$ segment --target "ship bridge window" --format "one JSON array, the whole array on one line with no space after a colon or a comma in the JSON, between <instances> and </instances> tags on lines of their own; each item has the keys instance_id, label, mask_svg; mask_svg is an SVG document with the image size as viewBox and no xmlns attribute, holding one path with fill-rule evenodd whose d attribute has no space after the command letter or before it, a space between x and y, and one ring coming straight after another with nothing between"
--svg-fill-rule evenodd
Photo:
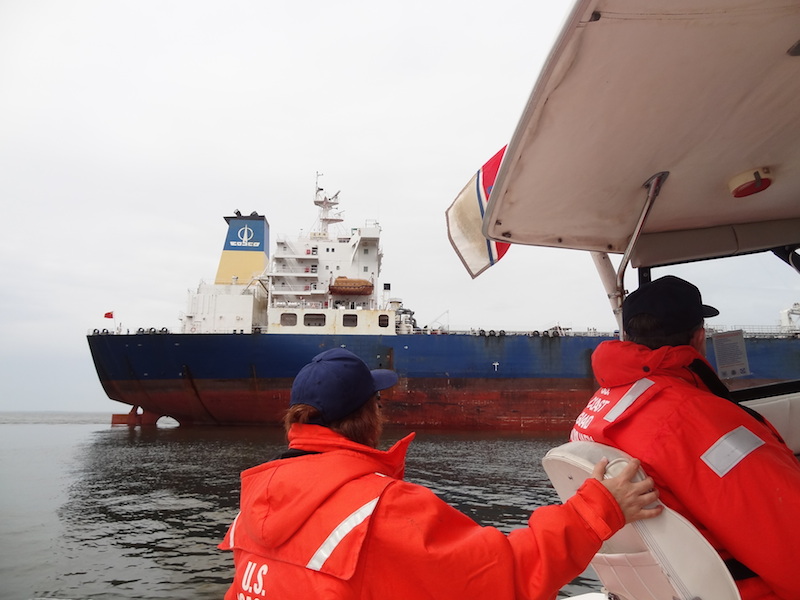
<instances>
[{"instance_id":1,"label":"ship bridge window","mask_svg":"<svg viewBox=\"0 0 800 600\"><path fill-rule=\"evenodd\" d=\"M364 248L364 255L368 255L369 254L369 250L368 248Z\"/></svg>"},{"instance_id":2,"label":"ship bridge window","mask_svg":"<svg viewBox=\"0 0 800 600\"><path fill-rule=\"evenodd\" d=\"M363 268L363 272L366 272L364 273L368 272L368 266L364 266Z\"/></svg>"},{"instance_id":3,"label":"ship bridge window","mask_svg":"<svg viewBox=\"0 0 800 600\"><path fill-rule=\"evenodd\" d=\"M357 327L358 323L358 315L354 314L344 314L342 323L344 327Z\"/></svg>"},{"instance_id":4,"label":"ship bridge window","mask_svg":"<svg viewBox=\"0 0 800 600\"><path fill-rule=\"evenodd\" d=\"M389 315L384 314L380 314L378 319L378 323L380 327L384 327L384 328L389 326Z\"/></svg>"},{"instance_id":5,"label":"ship bridge window","mask_svg":"<svg viewBox=\"0 0 800 600\"><path fill-rule=\"evenodd\" d=\"M297 326L297 313L282 313L280 318L280 322L281 326Z\"/></svg>"},{"instance_id":6,"label":"ship bridge window","mask_svg":"<svg viewBox=\"0 0 800 600\"><path fill-rule=\"evenodd\" d=\"M326 322L325 315L317 313L309 313L304 315L304 325L311 327L321 327L325 326Z\"/></svg>"}]
</instances>

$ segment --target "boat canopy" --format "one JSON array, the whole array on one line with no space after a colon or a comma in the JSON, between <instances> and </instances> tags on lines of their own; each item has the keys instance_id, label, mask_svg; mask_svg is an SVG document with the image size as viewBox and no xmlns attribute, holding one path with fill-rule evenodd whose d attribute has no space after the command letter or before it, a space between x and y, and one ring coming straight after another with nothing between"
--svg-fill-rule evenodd
<instances>
[{"instance_id":1,"label":"boat canopy","mask_svg":"<svg viewBox=\"0 0 800 600\"><path fill-rule=\"evenodd\" d=\"M578 0L541 73L506 152L483 221L483 234L494 241L622 254L629 252L632 267L649 267L781 248L790 254L800 245L800 5L789 0L674 0L647 8L630 0Z\"/></svg>"}]
</instances>

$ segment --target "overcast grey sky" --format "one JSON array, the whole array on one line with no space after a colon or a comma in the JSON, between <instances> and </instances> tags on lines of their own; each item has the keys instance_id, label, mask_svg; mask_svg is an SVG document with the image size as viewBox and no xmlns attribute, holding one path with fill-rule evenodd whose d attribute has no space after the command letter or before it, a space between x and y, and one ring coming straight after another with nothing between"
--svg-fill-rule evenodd
<instances>
[{"instance_id":1,"label":"overcast grey sky","mask_svg":"<svg viewBox=\"0 0 800 600\"><path fill-rule=\"evenodd\" d=\"M415 313L420 325L528 330L556 325L611 330L615 325L589 256L576 252L514 247L499 264L472 281L447 242L444 211L477 168L507 142L569 6L568 2L417 0L389 4L366 1L6 0L0 3L0 204L2 208L0 324L0 410L126 410L106 399L94 371L85 338L88 330L109 326L102 314L111 310L124 328L176 326L189 289L214 277L226 227L222 217L236 210L266 214L274 237L313 226L315 172L323 172L320 185L339 196L349 226L376 218L383 228L384 279ZM703 291L706 300L723 310L722 323L777 325L778 311L800 300L800 289L786 266L769 261L756 263L762 276L781 280L766 298L751 297L752 284L731 265Z\"/></svg>"}]
</instances>

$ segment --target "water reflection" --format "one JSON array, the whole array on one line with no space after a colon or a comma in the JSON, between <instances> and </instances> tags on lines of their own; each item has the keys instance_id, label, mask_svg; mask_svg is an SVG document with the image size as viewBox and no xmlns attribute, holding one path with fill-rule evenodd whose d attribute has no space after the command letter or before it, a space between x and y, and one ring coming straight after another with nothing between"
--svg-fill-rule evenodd
<instances>
[{"instance_id":1,"label":"water reflection","mask_svg":"<svg viewBox=\"0 0 800 600\"><path fill-rule=\"evenodd\" d=\"M251 428L220 429L202 428L144 429L113 428L94 432L90 443L80 447L67 497L58 514L63 527L62 537L51 551L54 576L41 582L38 597L96 598L221 598L232 576L231 556L215 549L238 509L239 472L275 456L284 446L283 432L279 429ZM541 468L541 458L549 448L560 443L560 439L535 439L519 435L421 433L410 449L406 478L428 487L480 523L507 531L525 524L532 509L558 500ZM406 432L387 432L385 446L403 436Z\"/></svg>"},{"instance_id":2,"label":"water reflection","mask_svg":"<svg viewBox=\"0 0 800 600\"><path fill-rule=\"evenodd\" d=\"M525 525L531 511L537 507L559 501L541 467L541 459L549 448L561 442L557 438L543 439L519 435L485 434L429 434L421 433L411 448L407 469L407 479L429 487L441 497L484 525L492 525L506 532Z\"/></svg>"},{"instance_id":3,"label":"water reflection","mask_svg":"<svg viewBox=\"0 0 800 600\"><path fill-rule=\"evenodd\" d=\"M283 444L283 432L260 429L143 429L114 428L95 433L93 442L83 449L69 492L69 499L59 512L65 530L63 547L57 549L66 565L64 579L51 588L71 597L159 598L220 598L232 575L230 556L215 549L238 508L239 472L274 455Z\"/></svg>"}]
</instances>

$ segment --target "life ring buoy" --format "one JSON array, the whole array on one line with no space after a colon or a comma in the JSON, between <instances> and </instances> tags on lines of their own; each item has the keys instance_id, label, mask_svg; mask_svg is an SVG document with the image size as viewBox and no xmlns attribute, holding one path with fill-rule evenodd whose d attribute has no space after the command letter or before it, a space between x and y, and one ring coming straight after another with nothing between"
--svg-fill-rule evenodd
<instances>
[{"instance_id":1,"label":"life ring buoy","mask_svg":"<svg viewBox=\"0 0 800 600\"><path fill-rule=\"evenodd\" d=\"M194 333L195 331L196 333L196 327L191 327L190 332Z\"/></svg>"}]
</instances>

